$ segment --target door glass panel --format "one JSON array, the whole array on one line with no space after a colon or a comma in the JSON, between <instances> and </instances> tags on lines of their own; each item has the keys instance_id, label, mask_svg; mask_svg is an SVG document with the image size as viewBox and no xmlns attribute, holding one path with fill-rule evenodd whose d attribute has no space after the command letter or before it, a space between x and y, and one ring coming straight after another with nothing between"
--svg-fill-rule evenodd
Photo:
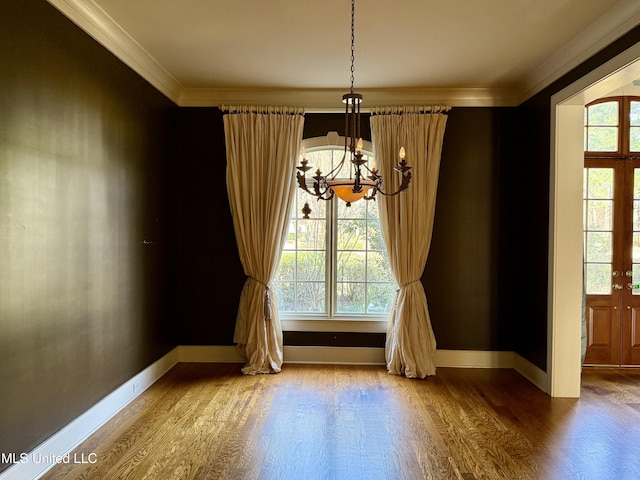
<instances>
[{"instance_id":1,"label":"door glass panel","mask_svg":"<svg viewBox=\"0 0 640 480\"><path fill-rule=\"evenodd\" d=\"M590 231L611 231L613 227L613 200L587 200L587 229Z\"/></svg>"},{"instance_id":2,"label":"door glass panel","mask_svg":"<svg viewBox=\"0 0 640 480\"><path fill-rule=\"evenodd\" d=\"M632 272L631 283L633 295L640 295L640 280L640 168L634 168L633 196L633 228L632 259ZM632 112L631 116L632 122L634 121L633 104L636 104L635 121L640 123L640 112L638 112L638 106L640 106L640 102L632 102Z\"/></svg>"},{"instance_id":3,"label":"door glass panel","mask_svg":"<svg viewBox=\"0 0 640 480\"><path fill-rule=\"evenodd\" d=\"M588 263L585 269L586 277L585 281L586 293L592 295L607 295L611 294L611 276L612 270L610 264L598 264Z\"/></svg>"},{"instance_id":4,"label":"door glass panel","mask_svg":"<svg viewBox=\"0 0 640 480\"><path fill-rule=\"evenodd\" d=\"M608 263L612 261L612 232L587 232L587 245L586 256L587 262L606 262Z\"/></svg>"},{"instance_id":5,"label":"door glass panel","mask_svg":"<svg viewBox=\"0 0 640 480\"><path fill-rule=\"evenodd\" d=\"M640 151L640 101L630 101L630 140L629 151L636 152Z\"/></svg>"},{"instance_id":6,"label":"door glass panel","mask_svg":"<svg viewBox=\"0 0 640 480\"><path fill-rule=\"evenodd\" d=\"M613 225L614 205L613 200L614 188L614 168L586 168L584 172L583 195L584 221L585 286L587 294L596 295L611 295L613 250Z\"/></svg>"},{"instance_id":7,"label":"door glass panel","mask_svg":"<svg viewBox=\"0 0 640 480\"><path fill-rule=\"evenodd\" d=\"M640 151L640 127L630 127L630 151L635 152L636 152Z\"/></svg>"},{"instance_id":8,"label":"door glass panel","mask_svg":"<svg viewBox=\"0 0 640 480\"><path fill-rule=\"evenodd\" d=\"M586 199L613 199L613 176L614 172L613 168L589 168L587 179L588 190Z\"/></svg>"}]
</instances>

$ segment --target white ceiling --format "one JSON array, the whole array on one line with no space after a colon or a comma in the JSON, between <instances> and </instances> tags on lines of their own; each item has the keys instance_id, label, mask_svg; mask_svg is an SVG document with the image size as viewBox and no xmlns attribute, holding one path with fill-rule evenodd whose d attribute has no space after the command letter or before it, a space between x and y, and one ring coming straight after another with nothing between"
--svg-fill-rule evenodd
<instances>
[{"instance_id":1,"label":"white ceiling","mask_svg":"<svg viewBox=\"0 0 640 480\"><path fill-rule=\"evenodd\" d=\"M183 105L215 105L223 103L260 103L301 105L321 110L340 104L341 94L348 89L350 73L350 1L344 0L48 0L177 103ZM447 103L453 105L516 105L545 86L636 25L640 23L640 0L357 0L356 7L355 88L376 103Z\"/></svg>"}]
</instances>

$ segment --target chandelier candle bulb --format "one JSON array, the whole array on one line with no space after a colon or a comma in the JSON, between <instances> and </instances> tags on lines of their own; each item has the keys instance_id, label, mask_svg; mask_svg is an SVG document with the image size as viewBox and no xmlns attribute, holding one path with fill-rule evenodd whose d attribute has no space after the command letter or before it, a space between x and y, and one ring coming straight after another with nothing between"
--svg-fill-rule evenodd
<instances>
[{"instance_id":1,"label":"chandelier candle bulb","mask_svg":"<svg viewBox=\"0 0 640 480\"><path fill-rule=\"evenodd\" d=\"M399 152L399 156L401 160L404 160L405 158L405 150L403 146L401 146Z\"/></svg>"}]
</instances>

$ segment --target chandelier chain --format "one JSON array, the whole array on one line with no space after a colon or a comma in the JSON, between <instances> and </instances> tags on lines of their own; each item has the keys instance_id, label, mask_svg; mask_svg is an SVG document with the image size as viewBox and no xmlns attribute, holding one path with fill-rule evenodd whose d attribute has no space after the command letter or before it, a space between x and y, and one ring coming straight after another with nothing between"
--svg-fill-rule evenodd
<instances>
[{"instance_id":1,"label":"chandelier chain","mask_svg":"<svg viewBox=\"0 0 640 480\"><path fill-rule=\"evenodd\" d=\"M351 5L351 75L350 79L351 83L350 92L352 95L354 92L354 70L355 72L354 64L355 56L354 51L355 51L354 47L355 37L355 0L352 0Z\"/></svg>"}]
</instances>

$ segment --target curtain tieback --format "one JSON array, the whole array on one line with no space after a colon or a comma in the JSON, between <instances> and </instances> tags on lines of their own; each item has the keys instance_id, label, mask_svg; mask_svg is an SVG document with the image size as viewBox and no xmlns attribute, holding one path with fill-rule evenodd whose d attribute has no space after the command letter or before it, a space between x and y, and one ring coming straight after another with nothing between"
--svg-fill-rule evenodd
<instances>
[{"instance_id":1,"label":"curtain tieback","mask_svg":"<svg viewBox=\"0 0 640 480\"><path fill-rule=\"evenodd\" d=\"M401 285L399 285L399 287L396 291L396 292L400 291L401 288L404 288L414 283L417 283L422 281L419 279L416 280L414 280Z\"/></svg>"},{"instance_id":2,"label":"curtain tieback","mask_svg":"<svg viewBox=\"0 0 640 480\"><path fill-rule=\"evenodd\" d=\"M272 317L271 304L271 296L270 292L271 290L269 286L263 282L253 277L248 277L252 280L260 284L265 288L264 309L264 316L266 321L270 321Z\"/></svg>"}]
</instances>

